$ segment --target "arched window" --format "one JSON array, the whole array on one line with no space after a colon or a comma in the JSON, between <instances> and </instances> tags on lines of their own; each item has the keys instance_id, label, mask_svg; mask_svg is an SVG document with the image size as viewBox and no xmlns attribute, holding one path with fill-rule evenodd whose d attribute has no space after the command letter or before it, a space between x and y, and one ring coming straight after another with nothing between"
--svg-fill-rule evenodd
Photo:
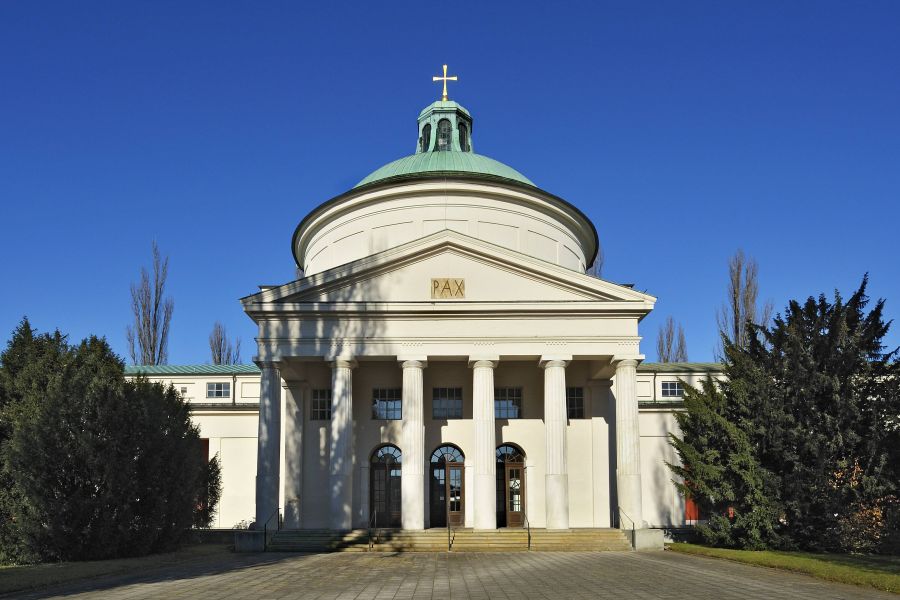
<instances>
[{"instance_id":1,"label":"arched window","mask_svg":"<svg viewBox=\"0 0 900 600\"><path fill-rule=\"evenodd\" d=\"M469 141L468 136L468 128L466 124L461 121L458 126L459 130L459 135L460 147L462 151L466 152L470 151Z\"/></svg>"},{"instance_id":2,"label":"arched window","mask_svg":"<svg viewBox=\"0 0 900 600\"><path fill-rule=\"evenodd\" d=\"M422 144L421 149L422 152L427 152L430 146L431 128L431 124L426 124L422 130L422 135L421 140Z\"/></svg>"},{"instance_id":3,"label":"arched window","mask_svg":"<svg viewBox=\"0 0 900 600\"><path fill-rule=\"evenodd\" d=\"M442 119L438 122L437 151L447 151L451 150L452 126L448 119Z\"/></svg>"},{"instance_id":4,"label":"arched window","mask_svg":"<svg viewBox=\"0 0 900 600\"><path fill-rule=\"evenodd\" d=\"M374 463L387 463L385 464L395 463L399 464L402 460L402 453L398 447L391 445L386 445L378 448L372 455L371 462Z\"/></svg>"},{"instance_id":5,"label":"arched window","mask_svg":"<svg viewBox=\"0 0 900 600\"><path fill-rule=\"evenodd\" d=\"M509 444L505 444L498 447L496 451L497 463L525 463L525 458L524 453L517 447Z\"/></svg>"},{"instance_id":6,"label":"arched window","mask_svg":"<svg viewBox=\"0 0 900 600\"><path fill-rule=\"evenodd\" d=\"M434 465L442 464L450 462L464 462L464 456L460 450L456 447L451 445L445 445L436 449L431 456L430 462Z\"/></svg>"}]
</instances>

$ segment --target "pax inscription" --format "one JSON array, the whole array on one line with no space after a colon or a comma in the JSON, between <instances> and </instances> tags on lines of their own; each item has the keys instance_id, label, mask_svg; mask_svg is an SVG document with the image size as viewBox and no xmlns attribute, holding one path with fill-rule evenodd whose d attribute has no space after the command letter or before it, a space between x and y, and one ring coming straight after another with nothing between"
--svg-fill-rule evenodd
<instances>
[{"instance_id":1,"label":"pax inscription","mask_svg":"<svg viewBox=\"0 0 900 600\"><path fill-rule=\"evenodd\" d=\"M431 295L432 299L448 299L465 298L465 280L462 278L431 278Z\"/></svg>"}]
</instances>

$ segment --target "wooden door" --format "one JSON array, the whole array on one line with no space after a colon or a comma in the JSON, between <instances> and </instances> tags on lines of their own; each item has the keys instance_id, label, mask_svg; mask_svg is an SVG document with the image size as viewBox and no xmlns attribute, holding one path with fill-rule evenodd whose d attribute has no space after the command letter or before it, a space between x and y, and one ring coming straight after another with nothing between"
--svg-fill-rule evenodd
<instances>
[{"instance_id":1,"label":"wooden door","mask_svg":"<svg viewBox=\"0 0 900 600\"><path fill-rule=\"evenodd\" d=\"M446 465L447 473L446 477L447 485L446 491L447 503L447 510L449 525L453 527L462 527L464 524L464 465L461 463L449 463Z\"/></svg>"},{"instance_id":2,"label":"wooden door","mask_svg":"<svg viewBox=\"0 0 900 600\"><path fill-rule=\"evenodd\" d=\"M520 528L524 526L525 508L525 471L523 463L505 463L504 474L504 481L506 522L506 526L512 528Z\"/></svg>"},{"instance_id":3,"label":"wooden door","mask_svg":"<svg viewBox=\"0 0 900 600\"><path fill-rule=\"evenodd\" d=\"M371 469L370 493L371 497L371 509L375 514L373 522L378 527L400 527L401 523L401 468L399 464L373 463Z\"/></svg>"},{"instance_id":4,"label":"wooden door","mask_svg":"<svg viewBox=\"0 0 900 600\"><path fill-rule=\"evenodd\" d=\"M449 526L460 527L464 524L464 464L452 462L433 467L430 504L431 514L430 523L431 527L447 527L449 517Z\"/></svg>"}]
</instances>

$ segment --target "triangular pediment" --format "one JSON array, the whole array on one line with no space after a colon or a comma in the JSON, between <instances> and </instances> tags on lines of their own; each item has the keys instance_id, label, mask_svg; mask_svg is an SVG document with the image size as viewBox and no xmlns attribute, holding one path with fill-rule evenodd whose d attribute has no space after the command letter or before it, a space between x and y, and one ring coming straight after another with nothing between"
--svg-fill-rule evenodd
<instances>
[{"instance_id":1,"label":"triangular pediment","mask_svg":"<svg viewBox=\"0 0 900 600\"><path fill-rule=\"evenodd\" d=\"M243 300L245 307L268 305L359 303L397 304L418 303L438 303L442 305L484 303L517 303L559 305L575 303L623 303L650 311L656 298L628 288L598 279L451 231L444 231L278 287L267 289Z\"/></svg>"}]
</instances>

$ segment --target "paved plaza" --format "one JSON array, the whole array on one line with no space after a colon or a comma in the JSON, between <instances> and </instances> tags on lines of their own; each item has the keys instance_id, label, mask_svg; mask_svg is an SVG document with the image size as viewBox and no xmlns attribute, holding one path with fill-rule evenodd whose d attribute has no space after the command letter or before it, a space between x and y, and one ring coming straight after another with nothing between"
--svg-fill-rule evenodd
<instances>
[{"instance_id":1,"label":"paved plaza","mask_svg":"<svg viewBox=\"0 0 900 600\"><path fill-rule=\"evenodd\" d=\"M446 598L561 599L616 598L641 599L809 599L894 598L898 597L866 588L834 584L792 573L669 552L543 553L519 553L501 554L450 553L364 554L229 554L189 561L177 566L46 589L16 598L123 599L154 598L264 599L273 598L332 599L433 599Z\"/></svg>"}]
</instances>

